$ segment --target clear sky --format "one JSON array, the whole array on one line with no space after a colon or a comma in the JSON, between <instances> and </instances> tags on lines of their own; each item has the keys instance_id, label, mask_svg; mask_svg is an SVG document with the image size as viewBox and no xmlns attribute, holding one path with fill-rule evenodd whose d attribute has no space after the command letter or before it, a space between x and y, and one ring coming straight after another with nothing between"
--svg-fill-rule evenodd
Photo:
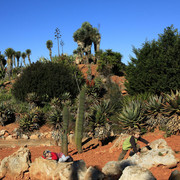
<instances>
[{"instance_id":1,"label":"clear sky","mask_svg":"<svg viewBox=\"0 0 180 180\"><path fill-rule=\"evenodd\" d=\"M53 56L58 54L57 41L54 37L54 33L57 26L60 29L64 43L63 51L69 55L73 54L73 50L77 49L77 44L73 39L73 33L79 28L80 28L83 22L87 21L94 27L98 27L98 23L100 26L101 41L100 48L101 50L111 49L116 52L120 52L123 56L122 60L126 65L130 60L130 55L133 56L132 47L141 48L142 44L147 40L151 41L158 38L158 34L162 34L165 28L172 25L180 31L180 0L102 0L0 0L0 48L1 54L4 54L5 49L10 47L17 51L25 52L26 49L31 49L31 58L32 62L36 62L39 57L43 56L49 59L49 52L46 46L46 40L53 40L53 45L52 52ZM62 51L60 47L60 54Z\"/></svg>"}]
</instances>

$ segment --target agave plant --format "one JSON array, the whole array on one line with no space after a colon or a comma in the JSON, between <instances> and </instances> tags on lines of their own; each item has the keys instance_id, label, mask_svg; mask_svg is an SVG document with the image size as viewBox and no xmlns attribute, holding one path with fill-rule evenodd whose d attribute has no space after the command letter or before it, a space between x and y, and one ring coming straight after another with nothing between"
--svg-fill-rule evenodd
<instances>
[{"instance_id":1,"label":"agave plant","mask_svg":"<svg viewBox=\"0 0 180 180\"><path fill-rule=\"evenodd\" d=\"M124 129L127 129L137 127L142 127L144 124L144 119L143 115L144 111L143 109L143 105L141 101L134 100L126 104L123 108L121 112L118 116L119 121L121 125L122 125Z\"/></svg>"},{"instance_id":2,"label":"agave plant","mask_svg":"<svg viewBox=\"0 0 180 180\"><path fill-rule=\"evenodd\" d=\"M110 115L114 112L114 108L113 107L110 103L110 102L109 98L108 100L104 100L99 103L94 105L92 108L92 112L93 114L91 115L91 119L93 119L94 120L96 124L103 125L105 124Z\"/></svg>"},{"instance_id":3,"label":"agave plant","mask_svg":"<svg viewBox=\"0 0 180 180\"><path fill-rule=\"evenodd\" d=\"M164 94L165 102L163 105L163 106L162 110L165 115L169 115L169 116L177 114L180 115L180 93L177 89L175 93L172 91L171 90L171 94Z\"/></svg>"},{"instance_id":4,"label":"agave plant","mask_svg":"<svg viewBox=\"0 0 180 180\"><path fill-rule=\"evenodd\" d=\"M150 96L146 104L146 110L148 115L152 115L156 116L157 114L161 112L163 105L164 100L162 96L154 95L152 96Z\"/></svg>"},{"instance_id":5,"label":"agave plant","mask_svg":"<svg viewBox=\"0 0 180 180\"><path fill-rule=\"evenodd\" d=\"M19 122L20 128L21 129L23 130L21 131L28 132L39 129L39 127L43 122L43 114L40 108L39 107L35 107L35 108L30 111L30 112L26 114L21 118Z\"/></svg>"}]
</instances>

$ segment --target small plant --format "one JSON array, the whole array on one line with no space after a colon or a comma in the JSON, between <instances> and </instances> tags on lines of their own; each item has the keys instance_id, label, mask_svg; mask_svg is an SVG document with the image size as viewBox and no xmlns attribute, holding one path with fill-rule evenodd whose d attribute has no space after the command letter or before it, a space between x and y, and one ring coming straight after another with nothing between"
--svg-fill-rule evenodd
<instances>
[{"instance_id":1,"label":"small plant","mask_svg":"<svg viewBox=\"0 0 180 180\"><path fill-rule=\"evenodd\" d=\"M10 106L9 104L5 103L0 103L0 122L2 126L6 126L4 125L11 123L15 121L15 116L14 111Z\"/></svg>"},{"instance_id":2,"label":"small plant","mask_svg":"<svg viewBox=\"0 0 180 180\"><path fill-rule=\"evenodd\" d=\"M162 112L163 110L163 113L170 116L176 114L180 115L180 93L177 89L175 94L172 90L171 93L172 94L164 94L165 102L163 105Z\"/></svg>"},{"instance_id":3,"label":"small plant","mask_svg":"<svg viewBox=\"0 0 180 180\"><path fill-rule=\"evenodd\" d=\"M40 108L37 107L33 109L28 113L26 114L20 119L19 124L21 129L25 132L31 132L35 130L39 129L40 125L44 124L43 123L43 114Z\"/></svg>"}]
</instances>

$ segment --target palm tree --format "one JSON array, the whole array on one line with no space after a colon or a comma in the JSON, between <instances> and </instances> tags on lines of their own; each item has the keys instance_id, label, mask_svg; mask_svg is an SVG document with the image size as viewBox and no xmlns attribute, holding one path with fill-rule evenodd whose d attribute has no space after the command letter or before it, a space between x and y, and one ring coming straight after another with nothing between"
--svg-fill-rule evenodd
<instances>
[{"instance_id":1,"label":"palm tree","mask_svg":"<svg viewBox=\"0 0 180 180\"><path fill-rule=\"evenodd\" d=\"M7 77L8 75L9 79L12 74L12 57L14 53L14 50L11 48L7 48L5 51L5 55L6 55L8 59L7 60L7 71L6 75Z\"/></svg>"},{"instance_id":2,"label":"palm tree","mask_svg":"<svg viewBox=\"0 0 180 180\"><path fill-rule=\"evenodd\" d=\"M51 50L53 46L53 42L50 40L49 39L46 43L46 46L49 51L49 55L52 62L52 50Z\"/></svg>"},{"instance_id":3,"label":"palm tree","mask_svg":"<svg viewBox=\"0 0 180 180\"><path fill-rule=\"evenodd\" d=\"M23 59L24 66L26 66L25 60L26 56L26 53L24 51L21 55Z\"/></svg>"},{"instance_id":4,"label":"palm tree","mask_svg":"<svg viewBox=\"0 0 180 180\"><path fill-rule=\"evenodd\" d=\"M27 48L26 53L28 57L29 64L31 65L30 54L31 56L31 51L32 50L28 49Z\"/></svg>"},{"instance_id":5,"label":"palm tree","mask_svg":"<svg viewBox=\"0 0 180 180\"><path fill-rule=\"evenodd\" d=\"M18 50L15 54L15 56L17 60L17 67L19 67L19 60L21 56L21 52L19 51Z\"/></svg>"}]
</instances>

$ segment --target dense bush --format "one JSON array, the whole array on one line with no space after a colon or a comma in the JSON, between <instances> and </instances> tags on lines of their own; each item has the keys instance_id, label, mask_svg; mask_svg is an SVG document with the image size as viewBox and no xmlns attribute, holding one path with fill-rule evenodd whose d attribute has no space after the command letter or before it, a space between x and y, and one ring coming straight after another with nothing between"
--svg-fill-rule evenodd
<instances>
[{"instance_id":1,"label":"dense bush","mask_svg":"<svg viewBox=\"0 0 180 180\"><path fill-rule=\"evenodd\" d=\"M131 57L131 61L127 67L126 72L126 76L127 82L126 87L129 94L136 94L140 93L149 92L156 94L160 94L161 92L168 93L172 90L180 89L180 78L179 80L180 72L180 55L179 51L180 47L180 36L176 28L175 30L172 25L171 27L168 27L164 30L164 34L160 34L157 41L153 40L152 42L147 41L143 44L141 49L134 48L133 51L136 57Z\"/></svg>"},{"instance_id":2,"label":"dense bush","mask_svg":"<svg viewBox=\"0 0 180 180\"><path fill-rule=\"evenodd\" d=\"M125 64L121 62L122 56L120 53L116 52L114 52L110 49L109 49L104 52L103 52L98 56L100 56L98 62L98 71L102 73L102 74L106 76L112 73L113 74L121 76L124 75L125 65Z\"/></svg>"},{"instance_id":3,"label":"dense bush","mask_svg":"<svg viewBox=\"0 0 180 180\"><path fill-rule=\"evenodd\" d=\"M24 69L22 74L21 75L16 81L13 86L12 91L13 94L18 100L25 101L26 98L28 93L36 93L40 99L41 100L47 100L47 101L55 97L58 97L65 93L70 93L71 97L74 98L79 93L79 89L78 89L83 83L84 79L83 79L80 71L73 65L61 62L57 63L48 62L44 63L40 62L37 62L32 64Z\"/></svg>"}]
</instances>

